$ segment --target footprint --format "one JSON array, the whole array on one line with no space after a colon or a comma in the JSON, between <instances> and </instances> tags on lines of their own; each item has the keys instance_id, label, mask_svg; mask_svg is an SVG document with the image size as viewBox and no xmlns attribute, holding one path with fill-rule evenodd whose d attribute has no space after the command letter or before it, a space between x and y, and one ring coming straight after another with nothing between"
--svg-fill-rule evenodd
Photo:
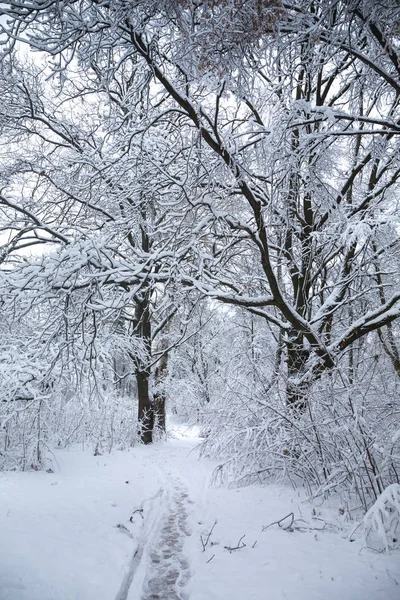
<instances>
[{"instance_id":1,"label":"footprint","mask_svg":"<svg viewBox=\"0 0 400 600\"><path fill-rule=\"evenodd\" d=\"M150 556L151 559L153 563L160 563L160 557L159 555L155 553L151 553Z\"/></svg>"}]
</instances>

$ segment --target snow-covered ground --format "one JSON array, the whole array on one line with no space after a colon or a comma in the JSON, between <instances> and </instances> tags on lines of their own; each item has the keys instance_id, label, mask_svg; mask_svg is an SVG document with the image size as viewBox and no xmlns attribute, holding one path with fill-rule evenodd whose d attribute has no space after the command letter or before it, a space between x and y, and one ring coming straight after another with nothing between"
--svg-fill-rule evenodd
<instances>
[{"instance_id":1,"label":"snow-covered ground","mask_svg":"<svg viewBox=\"0 0 400 600\"><path fill-rule=\"evenodd\" d=\"M149 447L137 447L128 452L115 452L111 455L95 456L84 450L56 451L52 472L0 473L0 600L7 600L229 600L398 600L400 596L400 554L382 555L362 547L361 539L351 543L345 539L345 532L335 532L341 518L333 512L322 520L311 521L311 509L295 491L276 486L229 489L210 487L209 482L216 463L198 459L196 450L197 440L178 431L175 439ZM309 529L289 531L274 525L262 532L262 528L290 513L314 527L325 527L323 532Z\"/></svg>"}]
</instances>

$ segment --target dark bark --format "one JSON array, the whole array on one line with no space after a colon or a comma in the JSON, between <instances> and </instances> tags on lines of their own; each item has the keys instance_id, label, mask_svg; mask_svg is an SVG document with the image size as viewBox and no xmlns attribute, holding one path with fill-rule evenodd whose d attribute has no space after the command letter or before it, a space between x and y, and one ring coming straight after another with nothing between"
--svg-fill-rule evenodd
<instances>
[{"instance_id":1,"label":"dark bark","mask_svg":"<svg viewBox=\"0 0 400 600\"><path fill-rule=\"evenodd\" d=\"M154 414L154 425L164 433L166 430L166 416L165 412L166 406L166 396L164 386L164 381L167 373L168 363L168 353L166 340L162 345L164 348L164 353L160 359L154 374L156 391L153 398Z\"/></svg>"},{"instance_id":2,"label":"dark bark","mask_svg":"<svg viewBox=\"0 0 400 600\"><path fill-rule=\"evenodd\" d=\"M144 444L148 444L152 442L154 419L152 400L149 393L150 387L150 377L151 371L149 366L151 355L151 329L150 306L150 291L148 290L141 301L137 303L135 314L136 318L135 333L143 343L146 353L145 357L136 360L135 367L135 372L137 385L138 403L138 420L141 438Z\"/></svg>"},{"instance_id":3,"label":"dark bark","mask_svg":"<svg viewBox=\"0 0 400 600\"><path fill-rule=\"evenodd\" d=\"M142 297L137 300L135 311L135 325L134 332L143 344L145 352L145 356L136 360L135 371L137 384L138 404L138 421L141 439L143 443L148 444L152 443L153 439L154 421L154 415L152 399L150 395L150 379L151 371L150 366L152 351L152 333L150 307L151 297L151 289L148 285L144 291ZM150 240L145 225L147 222L146 205L144 201L141 206L141 214L142 224L140 225L141 239L140 247L144 252L149 253L151 246ZM136 243L132 240L133 245Z\"/></svg>"},{"instance_id":4,"label":"dark bark","mask_svg":"<svg viewBox=\"0 0 400 600\"><path fill-rule=\"evenodd\" d=\"M137 390L138 398L138 421L140 425L140 433L141 439L144 444L148 444L152 443L153 439L154 415L152 403L151 404L149 393L149 384L150 374L148 370L142 370L138 369L136 372Z\"/></svg>"},{"instance_id":5,"label":"dark bark","mask_svg":"<svg viewBox=\"0 0 400 600\"><path fill-rule=\"evenodd\" d=\"M287 406L292 410L299 415L303 414L307 407L308 385L305 383L300 383L301 376L304 374L306 363L310 355L309 349L304 348L302 335L293 330L286 345L287 353L287 373L286 400Z\"/></svg>"}]
</instances>

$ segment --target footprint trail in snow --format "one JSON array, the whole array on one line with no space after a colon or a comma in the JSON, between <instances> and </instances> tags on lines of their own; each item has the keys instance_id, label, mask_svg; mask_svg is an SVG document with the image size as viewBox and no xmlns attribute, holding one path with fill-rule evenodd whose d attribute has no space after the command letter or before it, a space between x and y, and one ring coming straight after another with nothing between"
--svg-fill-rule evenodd
<instances>
[{"instance_id":1,"label":"footprint trail in snow","mask_svg":"<svg viewBox=\"0 0 400 600\"><path fill-rule=\"evenodd\" d=\"M190 501L184 488L180 482L176 481L173 486L166 510L166 517L160 527L159 532L151 546L149 571L146 578L142 600L187 600L188 596L185 589L190 576L189 565L183 551L185 536L190 535L187 523L187 505Z\"/></svg>"}]
</instances>

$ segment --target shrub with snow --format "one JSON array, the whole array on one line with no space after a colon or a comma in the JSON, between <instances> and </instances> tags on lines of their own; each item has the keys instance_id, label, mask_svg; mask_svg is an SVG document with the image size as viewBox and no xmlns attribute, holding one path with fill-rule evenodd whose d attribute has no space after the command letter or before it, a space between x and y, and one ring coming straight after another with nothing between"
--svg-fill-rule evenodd
<instances>
[{"instance_id":1,"label":"shrub with snow","mask_svg":"<svg viewBox=\"0 0 400 600\"><path fill-rule=\"evenodd\" d=\"M382 493L366 514L363 521L365 538L368 545L374 549L387 551L399 545L400 529L400 485L395 483L388 486Z\"/></svg>"}]
</instances>

